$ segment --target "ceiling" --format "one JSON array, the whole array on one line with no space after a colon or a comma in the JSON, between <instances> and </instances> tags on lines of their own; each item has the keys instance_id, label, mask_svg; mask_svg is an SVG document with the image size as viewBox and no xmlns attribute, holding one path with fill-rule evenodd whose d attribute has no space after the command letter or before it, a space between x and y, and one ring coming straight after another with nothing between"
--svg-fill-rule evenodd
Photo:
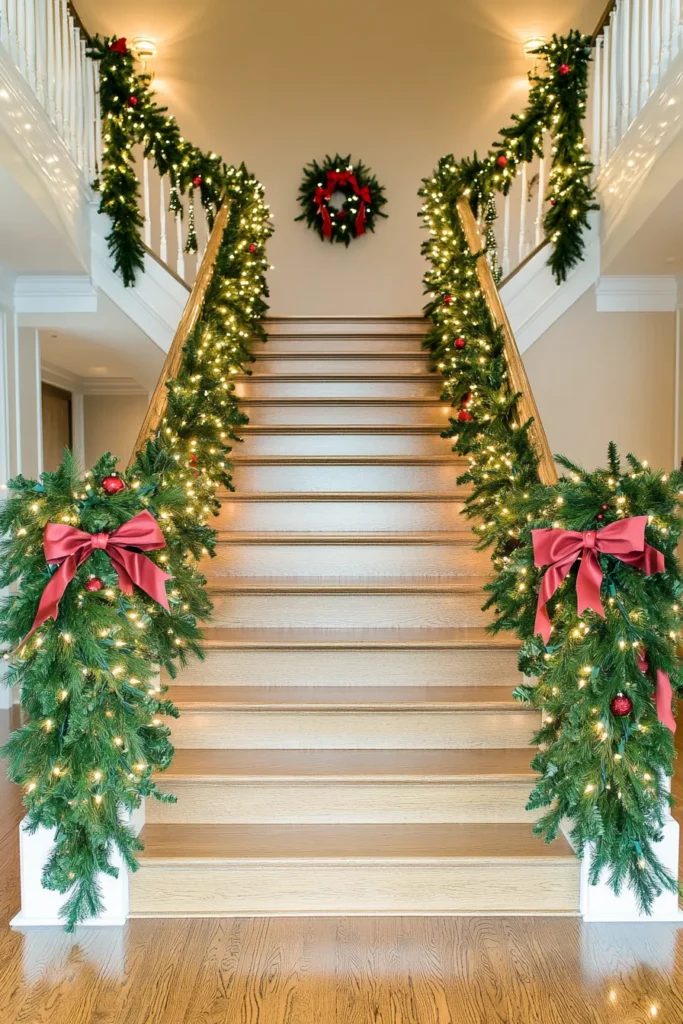
<instances>
[{"instance_id":1,"label":"ceiling","mask_svg":"<svg viewBox=\"0 0 683 1024\"><path fill-rule=\"evenodd\" d=\"M528 62L523 53L523 40L575 27L592 33L606 0L513 0L380 0L348 7L305 0L252 0L248 3L174 0L77 0L78 11L89 31L124 36L152 36L160 50L152 68L159 97L177 117L181 130L200 147L220 153L229 163L243 160L264 182L277 229L269 251L275 268L270 277L274 314L381 315L417 312L422 304L418 186L442 154L486 149L513 111L521 110L526 99ZM389 220L379 223L376 235L353 242L353 257L340 246L323 248L315 235L293 221L298 212L296 196L304 164L336 150L368 163L387 190Z\"/></svg>"}]
</instances>

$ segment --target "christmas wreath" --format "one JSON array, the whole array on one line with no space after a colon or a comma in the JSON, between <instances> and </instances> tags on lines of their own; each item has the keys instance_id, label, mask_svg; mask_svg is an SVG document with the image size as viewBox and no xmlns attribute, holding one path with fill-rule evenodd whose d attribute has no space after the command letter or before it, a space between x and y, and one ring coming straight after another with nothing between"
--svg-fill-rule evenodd
<instances>
[{"instance_id":1,"label":"christmas wreath","mask_svg":"<svg viewBox=\"0 0 683 1024\"><path fill-rule=\"evenodd\" d=\"M362 163L352 164L350 155L343 159L338 154L333 158L327 156L322 164L314 160L305 169L298 199L303 211L295 220L304 221L319 234L322 240L341 242L348 247L352 239L374 230L376 217L387 217L380 209L388 202L384 196L384 188ZM344 202L332 202L335 197Z\"/></svg>"}]
</instances>

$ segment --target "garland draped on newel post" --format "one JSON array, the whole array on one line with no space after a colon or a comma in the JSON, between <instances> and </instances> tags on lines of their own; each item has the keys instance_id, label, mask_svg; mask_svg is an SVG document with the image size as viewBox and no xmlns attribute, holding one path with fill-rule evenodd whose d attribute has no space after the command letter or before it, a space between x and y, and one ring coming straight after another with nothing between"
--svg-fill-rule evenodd
<instances>
[{"instance_id":1,"label":"garland draped on newel post","mask_svg":"<svg viewBox=\"0 0 683 1024\"><path fill-rule=\"evenodd\" d=\"M124 473L116 473L116 459L107 452L83 475L68 450L59 468L35 481L20 476L9 482L10 496L0 510L0 587L16 586L17 592L0 605L0 640L9 663L8 684L19 687L27 723L13 733L4 750L10 778L23 788L29 831L42 826L56 830L56 844L43 872L43 886L69 895L62 910L68 929L102 910L99 874L116 875L111 853L117 848L127 869L135 870L140 841L126 824L126 814L139 806L142 798L175 799L160 792L152 775L169 767L173 754L165 718L179 715L155 676L158 665L175 676L176 665L201 654L199 621L207 621L212 609L198 561L214 552L216 536L208 521L219 510L218 487L232 488L230 451L247 416L239 412L232 375L249 371L251 340L265 337L261 323L267 311L266 243L272 231L262 185L243 168L224 167L218 158L206 158L158 120L160 135L185 154L174 170L176 187L183 190L191 173L200 172L202 195L212 207L228 201L228 219L198 322L185 340L179 374L168 383L167 409L161 423ZM135 179L128 158L120 158L160 116L142 76L132 76L132 61L124 44L105 41L101 47L104 111L117 101L117 114L106 118L101 204L112 218L111 246L119 271L130 284L141 262ZM177 162L169 148L165 158Z\"/></svg>"},{"instance_id":2,"label":"garland draped on newel post","mask_svg":"<svg viewBox=\"0 0 683 1024\"><path fill-rule=\"evenodd\" d=\"M616 893L627 883L634 891L641 909L648 913L661 890L675 891L678 883L659 862L656 848L671 800L664 780L673 773L674 756L672 698L683 690L683 678L676 654L683 586L676 550L681 533L683 473L654 471L630 454L623 468L615 446L610 443L606 468L588 471L559 455L556 460L566 473L554 487L539 482L538 458L529 438L529 423L518 423L518 398L510 384L502 330L495 324L477 279L477 254L471 254L455 205L464 190L475 207L493 187L509 188L509 175L497 179L494 161L456 163L452 156L442 159L432 177L424 180L422 216L430 235L421 248L430 265L424 280L429 299L424 312L434 323L425 341L435 369L443 375L443 397L455 407L445 434L470 465L459 481L473 485L465 509L483 548L490 548L494 573L486 606L494 612L490 631L509 630L522 640L519 670L536 681L517 687L515 697L544 712L532 766L540 775L527 807L548 809L533 828L550 842L565 821L579 856L591 850L591 879L596 883L604 869ZM570 167L569 154L558 145L564 167L550 181L559 198L545 219L554 241L553 269L560 280L581 252L580 226L592 205L578 117L571 116L545 77L535 79L530 108L541 121L535 132L530 111L517 120L499 148L524 159L547 122L548 103L556 104L553 122L575 132L563 141L581 159ZM572 32L566 41L556 39L541 51L553 54L553 76L585 82L585 38ZM582 86L573 98L583 102Z\"/></svg>"}]
</instances>

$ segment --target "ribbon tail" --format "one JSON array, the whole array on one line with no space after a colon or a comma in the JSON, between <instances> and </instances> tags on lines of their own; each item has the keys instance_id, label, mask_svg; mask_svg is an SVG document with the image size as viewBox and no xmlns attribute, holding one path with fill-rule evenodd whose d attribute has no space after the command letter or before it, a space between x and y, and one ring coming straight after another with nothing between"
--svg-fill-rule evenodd
<instances>
[{"instance_id":1,"label":"ribbon tail","mask_svg":"<svg viewBox=\"0 0 683 1024\"><path fill-rule=\"evenodd\" d=\"M656 670L655 701L658 719L665 726L674 734L676 730L676 722L672 711L673 693L672 685L668 675L662 670Z\"/></svg>"},{"instance_id":2,"label":"ribbon tail","mask_svg":"<svg viewBox=\"0 0 683 1024\"><path fill-rule=\"evenodd\" d=\"M108 552L118 575L121 589L124 593L132 593L132 584L136 585L155 601L168 611L170 610L164 582L172 577L161 569L144 554L123 548L110 548Z\"/></svg>"},{"instance_id":3,"label":"ribbon tail","mask_svg":"<svg viewBox=\"0 0 683 1024\"><path fill-rule=\"evenodd\" d=\"M331 239L332 235L332 225L330 215L326 205L322 205L320 209L323 225L323 234L326 239Z\"/></svg>"},{"instance_id":4,"label":"ribbon tail","mask_svg":"<svg viewBox=\"0 0 683 1024\"><path fill-rule=\"evenodd\" d=\"M356 221L355 225L356 229L356 235L360 236L365 233L366 213L365 201L361 199L358 212L356 217Z\"/></svg>"},{"instance_id":5,"label":"ribbon tail","mask_svg":"<svg viewBox=\"0 0 683 1024\"><path fill-rule=\"evenodd\" d=\"M554 595L558 588L569 572L576 558L575 553L571 553L566 559L549 566L543 578L538 596L537 609L534 629L535 633L540 633L547 645L550 638L551 630L551 624L546 605L548 601Z\"/></svg>"},{"instance_id":6,"label":"ribbon tail","mask_svg":"<svg viewBox=\"0 0 683 1024\"><path fill-rule=\"evenodd\" d=\"M576 587L577 597L577 611L580 615L586 608L590 608L605 619L605 613L601 599L600 592L603 576L596 552L584 550L579 568Z\"/></svg>"},{"instance_id":7,"label":"ribbon tail","mask_svg":"<svg viewBox=\"0 0 683 1024\"><path fill-rule=\"evenodd\" d=\"M70 556L64 561L50 579L43 591L32 627L21 643L25 643L42 624L51 618L56 621L59 608L59 603L69 582L73 579L79 566L88 557L91 552L87 551L84 557Z\"/></svg>"}]
</instances>

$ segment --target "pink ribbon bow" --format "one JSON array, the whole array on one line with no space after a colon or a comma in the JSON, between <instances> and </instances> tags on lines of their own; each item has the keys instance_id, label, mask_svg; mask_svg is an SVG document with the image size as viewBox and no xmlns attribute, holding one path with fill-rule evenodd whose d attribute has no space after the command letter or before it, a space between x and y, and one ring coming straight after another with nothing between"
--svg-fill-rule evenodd
<instances>
[{"instance_id":1,"label":"pink ribbon bow","mask_svg":"<svg viewBox=\"0 0 683 1024\"><path fill-rule=\"evenodd\" d=\"M33 625L25 640L49 618L56 619L60 600L79 567L98 549L107 552L117 573L120 588L123 593L132 594L134 583L168 611L169 606L165 588L165 580L172 578L141 552L165 548L165 539L154 516L145 509L111 533L88 533L65 524L49 523L45 526L43 544L47 563L60 565L43 590Z\"/></svg>"}]
</instances>

